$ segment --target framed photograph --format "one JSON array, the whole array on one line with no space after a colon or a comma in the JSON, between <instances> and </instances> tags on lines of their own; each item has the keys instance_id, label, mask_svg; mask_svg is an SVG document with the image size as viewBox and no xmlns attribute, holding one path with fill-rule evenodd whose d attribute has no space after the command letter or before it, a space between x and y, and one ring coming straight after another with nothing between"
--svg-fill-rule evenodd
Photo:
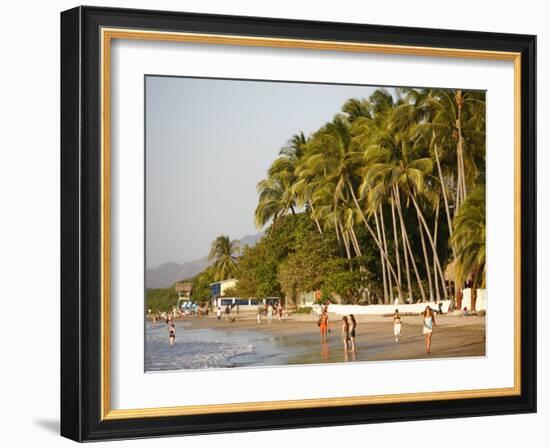
<instances>
[{"instance_id":1,"label":"framed photograph","mask_svg":"<svg viewBox=\"0 0 550 448\"><path fill-rule=\"evenodd\" d=\"M62 238L61 435L81 441L536 412L536 321L535 36L89 7L79 7L61 13L61 234Z\"/></svg>"}]
</instances>

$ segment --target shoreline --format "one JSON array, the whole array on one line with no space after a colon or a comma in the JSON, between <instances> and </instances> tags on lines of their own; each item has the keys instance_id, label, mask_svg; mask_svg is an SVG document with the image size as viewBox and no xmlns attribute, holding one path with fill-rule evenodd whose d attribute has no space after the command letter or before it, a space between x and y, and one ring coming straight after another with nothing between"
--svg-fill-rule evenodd
<instances>
[{"instance_id":1,"label":"shoreline","mask_svg":"<svg viewBox=\"0 0 550 448\"><path fill-rule=\"evenodd\" d=\"M329 315L331 332L325 345L320 342L320 334L315 315L295 315L285 319L280 323L276 317L269 325L265 317L259 325L254 314L231 314L237 319L233 322L227 322L224 317L218 322L216 316L188 317L175 321L178 332L176 343L185 343L186 332L212 330L223 336L232 337L242 335L248 336L258 352L243 357L235 356L235 367L269 366L334 363L342 362L387 361L469 357L481 357L486 356L485 317L475 316L466 317L450 315L442 315L436 316L437 325L432 336L432 347L430 355L425 353L421 316L407 316L403 318L401 339L396 344L393 334L393 322L391 318L379 316L357 316L356 352L344 352L343 343L340 336L341 328L341 317ZM265 350L265 343L272 344L267 357L261 350ZM157 328L166 324L162 321L157 323Z\"/></svg>"}]
</instances>

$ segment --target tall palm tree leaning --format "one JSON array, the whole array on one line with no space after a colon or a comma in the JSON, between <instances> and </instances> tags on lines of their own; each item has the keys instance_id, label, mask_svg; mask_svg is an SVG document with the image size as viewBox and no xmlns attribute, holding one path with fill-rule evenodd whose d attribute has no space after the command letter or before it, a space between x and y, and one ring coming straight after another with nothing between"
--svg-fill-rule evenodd
<instances>
[{"instance_id":1,"label":"tall palm tree leaning","mask_svg":"<svg viewBox=\"0 0 550 448\"><path fill-rule=\"evenodd\" d=\"M216 280L219 281L226 280L235 275L238 269L236 259L240 250L240 242L237 240L230 240L229 236L219 236L213 241L209 257L210 260L214 260L213 266Z\"/></svg>"}]
</instances>

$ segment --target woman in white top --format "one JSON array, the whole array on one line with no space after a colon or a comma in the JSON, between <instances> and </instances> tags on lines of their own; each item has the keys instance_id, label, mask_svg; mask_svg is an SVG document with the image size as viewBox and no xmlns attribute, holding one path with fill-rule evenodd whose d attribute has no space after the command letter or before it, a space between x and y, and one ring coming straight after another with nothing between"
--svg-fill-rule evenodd
<instances>
[{"instance_id":1,"label":"woman in white top","mask_svg":"<svg viewBox=\"0 0 550 448\"><path fill-rule=\"evenodd\" d=\"M433 330L436 325L434 311L428 306L426 306L425 310L422 314L423 318L423 333L425 337L425 341L426 353L430 353L431 341L432 334Z\"/></svg>"},{"instance_id":2,"label":"woman in white top","mask_svg":"<svg viewBox=\"0 0 550 448\"><path fill-rule=\"evenodd\" d=\"M273 307L270 303L267 310L267 316L268 324L271 324L273 316Z\"/></svg>"},{"instance_id":3,"label":"woman in white top","mask_svg":"<svg viewBox=\"0 0 550 448\"><path fill-rule=\"evenodd\" d=\"M401 316L398 309L396 307L394 314L393 313L394 332L395 342L399 342L399 338L401 337L401 329L402 321Z\"/></svg>"}]
</instances>

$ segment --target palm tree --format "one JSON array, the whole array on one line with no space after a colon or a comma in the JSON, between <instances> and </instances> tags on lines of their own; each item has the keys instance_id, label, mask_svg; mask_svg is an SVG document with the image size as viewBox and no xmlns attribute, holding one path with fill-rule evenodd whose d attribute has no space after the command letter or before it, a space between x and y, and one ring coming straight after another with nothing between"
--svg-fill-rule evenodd
<instances>
[{"instance_id":1,"label":"palm tree","mask_svg":"<svg viewBox=\"0 0 550 448\"><path fill-rule=\"evenodd\" d=\"M475 307L477 296L477 287L485 284L486 244L485 240L486 230L485 207L485 189L484 185L480 185L471 191L462 205L459 210L453 221L454 232L450 242L457 248L457 254L455 272L455 282L461 285L470 278L472 282L471 291L471 309L475 311Z\"/></svg>"},{"instance_id":2,"label":"palm tree","mask_svg":"<svg viewBox=\"0 0 550 448\"><path fill-rule=\"evenodd\" d=\"M295 209L296 203L295 198L290 180L287 176L271 176L266 179L260 181L257 186L257 190L259 194L259 201L255 211L255 222L257 227L261 228L271 220L275 226L279 218L286 215L289 211L295 214Z\"/></svg>"},{"instance_id":3,"label":"palm tree","mask_svg":"<svg viewBox=\"0 0 550 448\"><path fill-rule=\"evenodd\" d=\"M348 208L350 203L355 206L359 216L378 247L380 252L381 264L383 274L385 301L387 301L388 293L386 270L392 275L397 283L397 277L384 245L382 234L379 230L375 231L369 223L364 211L359 202L356 192L360 179L358 175L359 170L364 163L363 156L353 139L352 126L346 116L339 114L334 117L333 121L328 123L312 137L310 142L306 162L309 170L317 174L318 178L323 178L322 187L329 185L333 193L332 208L334 214L343 203ZM348 236L353 240L353 235L347 235L343 228L337 225L336 232L340 228L341 237L345 247ZM353 230L353 227L347 229Z\"/></svg>"},{"instance_id":4,"label":"palm tree","mask_svg":"<svg viewBox=\"0 0 550 448\"><path fill-rule=\"evenodd\" d=\"M257 188L260 198L255 214L256 227L261 228L271 220L276 224L277 219L285 215L290 211L294 216L297 199L294 188L297 181L296 172L296 168L304 152L307 140L303 132L293 136L289 141L287 145L280 150L279 156L273 163L268 171L268 177L258 183Z\"/></svg>"},{"instance_id":5,"label":"palm tree","mask_svg":"<svg viewBox=\"0 0 550 448\"><path fill-rule=\"evenodd\" d=\"M240 242L237 240L230 240L229 236L219 236L213 241L209 255L209 259L214 261L213 267L216 280L220 281L228 279L235 275L238 268L236 260L240 250Z\"/></svg>"}]
</instances>

